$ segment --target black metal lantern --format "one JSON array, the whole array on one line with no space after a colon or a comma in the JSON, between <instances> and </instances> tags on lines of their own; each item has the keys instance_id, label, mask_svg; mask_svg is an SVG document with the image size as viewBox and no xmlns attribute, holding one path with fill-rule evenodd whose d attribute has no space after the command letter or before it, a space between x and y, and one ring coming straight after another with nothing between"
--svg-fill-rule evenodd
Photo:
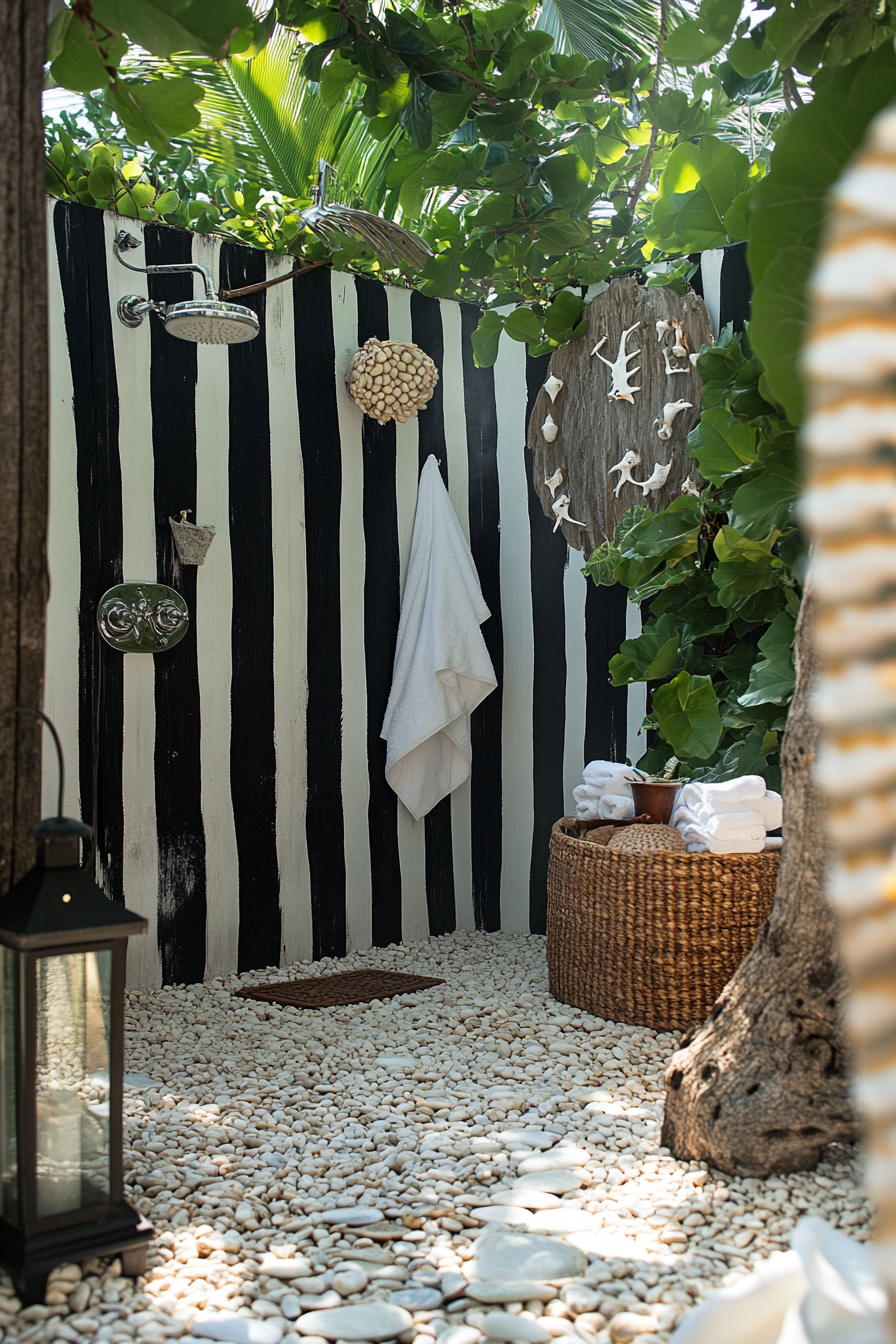
<instances>
[{"instance_id":1,"label":"black metal lantern","mask_svg":"<svg viewBox=\"0 0 896 1344\"><path fill-rule=\"evenodd\" d=\"M0 902L0 1262L8 1268L25 1303L42 1300L48 1273L58 1263L82 1261L98 1254L121 1254L124 1274L142 1273L152 1228L123 1198L122 1143L125 962L128 936L145 932L147 921L108 899L80 865L81 840L93 833L85 823L62 817L63 769L61 746L53 724L41 714L53 734L60 760L59 814L32 827L38 848L37 863Z\"/></svg>"}]
</instances>

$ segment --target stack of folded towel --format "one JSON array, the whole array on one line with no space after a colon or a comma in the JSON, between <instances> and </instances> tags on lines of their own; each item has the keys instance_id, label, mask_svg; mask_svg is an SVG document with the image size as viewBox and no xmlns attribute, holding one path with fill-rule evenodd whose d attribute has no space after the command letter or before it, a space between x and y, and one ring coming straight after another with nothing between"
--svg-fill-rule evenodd
<instances>
[{"instance_id":1,"label":"stack of folded towel","mask_svg":"<svg viewBox=\"0 0 896 1344\"><path fill-rule=\"evenodd\" d=\"M577 818L582 821L599 819L618 820L634 817L634 806L629 783L637 779L637 774L628 766L606 761L594 761L587 765L583 773L584 782L573 790Z\"/></svg>"},{"instance_id":2,"label":"stack of folded towel","mask_svg":"<svg viewBox=\"0 0 896 1344\"><path fill-rule=\"evenodd\" d=\"M766 832L782 826L782 795L767 789L764 779L757 775L748 775L718 784L686 783L678 794L671 821L682 833L690 852L708 851L716 854L761 852L766 846Z\"/></svg>"}]
</instances>

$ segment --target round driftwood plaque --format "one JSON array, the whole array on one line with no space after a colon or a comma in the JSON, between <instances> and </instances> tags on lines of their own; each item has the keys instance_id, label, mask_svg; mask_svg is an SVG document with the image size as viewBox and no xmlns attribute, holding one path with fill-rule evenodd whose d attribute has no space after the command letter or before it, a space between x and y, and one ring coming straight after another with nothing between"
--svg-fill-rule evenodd
<instances>
[{"instance_id":1,"label":"round driftwood plaque","mask_svg":"<svg viewBox=\"0 0 896 1344\"><path fill-rule=\"evenodd\" d=\"M682 334L686 351L695 352L714 338L703 301L693 293L681 298L668 289L644 286L632 277L615 281L587 305L588 330L586 335L554 352L547 376L563 382L552 403L548 390L540 390L528 425L528 444L532 452L534 485L548 519L557 521L551 505L568 495L567 513L585 526L561 521L563 533L570 545L588 555L602 541L611 537L625 510L639 503L661 511L680 493L687 478L700 485L695 463L684 451L687 436L699 418L701 380L687 354L672 353ZM641 484L669 472L659 490L646 490L610 470L631 451L639 457L626 474ZM660 437L665 407L681 401L692 403L674 415L667 436ZM657 323L680 323L660 331ZM632 399L616 399L614 388ZM616 364L616 373L603 360Z\"/></svg>"}]
</instances>

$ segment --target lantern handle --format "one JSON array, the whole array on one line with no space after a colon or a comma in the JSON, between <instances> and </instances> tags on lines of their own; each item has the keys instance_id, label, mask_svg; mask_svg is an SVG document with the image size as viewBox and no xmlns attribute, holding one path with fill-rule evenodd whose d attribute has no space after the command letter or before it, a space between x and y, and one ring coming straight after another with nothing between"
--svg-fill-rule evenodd
<instances>
[{"instance_id":1,"label":"lantern handle","mask_svg":"<svg viewBox=\"0 0 896 1344\"><path fill-rule=\"evenodd\" d=\"M65 777L64 755L60 739L55 726L50 718L41 710L28 706L12 704L0 709L0 715L8 713L18 714L23 713L33 714L42 720L49 729L53 738L57 753L59 770L58 808L57 815L59 819L63 819L63 808Z\"/></svg>"}]
</instances>

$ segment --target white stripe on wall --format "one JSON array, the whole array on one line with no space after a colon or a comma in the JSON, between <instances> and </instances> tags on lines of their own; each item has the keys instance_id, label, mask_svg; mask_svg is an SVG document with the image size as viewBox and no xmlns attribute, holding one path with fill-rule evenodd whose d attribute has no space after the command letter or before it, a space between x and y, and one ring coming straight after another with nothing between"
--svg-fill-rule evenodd
<instances>
[{"instance_id":1,"label":"white stripe on wall","mask_svg":"<svg viewBox=\"0 0 896 1344\"><path fill-rule=\"evenodd\" d=\"M469 474L466 423L463 403L458 404L454 390L463 387L461 308L457 303L442 299L440 306L444 344L443 367L440 372L443 389L443 415L449 482L449 496L465 537L469 543ZM471 795L471 777L451 794L451 821L456 924L457 929L473 930L475 926L472 880Z\"/></svg>"},{"instance_id":2,"label":"white stripe on wall","mask_svg":"<svg viewBox=\"0 0 896 1344\"><path fill-rule=\"evenodd\" d=\"M107 214L104 219L110 304L113 310L112 331L120 409L119 450L122 498L123 580L157 580L152 415L150 392L150 320L148 316L135 331L124 326L114 313L118 300L128 294L147 295L146 277L127 271L115 262L112 246L119 221ZM128 942L128 978L131 985L148 988L160 987L162 974L157 935L158 887L158 851L154 767L155 739L155 666L153 656L123 656L124 715L122 778L124 829L123 876L129 908L150 921L146 936ZM123 657L105 646L99 653L105 659ZM143 226L135 223L142 244Z\"/></svg>"},{"instance_id":3,"label":"white stripe on wall","mask_svg":"<svg viewBox=\"0 0 896 1344\"><path fill-rule=\"evenodd\" d=\"M571 790L582 781L583 757L586 719L587 675L585 624L586 581L581 571L584 558L581 551L569 548L564 580L565 648L567 669L566 676L566 706L563 769L564 811L572 814L576 808Z\"/></svg>"},{"instance_id":4,"label":"white stripe on wall","mask_svg":"<svg viewBox=\"0 0 896 1344\"><path fill-rule=\"evenodd\" d=\"M73 408L73 386L64 319L64 305L52 223L55 199L47 202L50 226L48 258L49 300L50 433L52 460L49 481L48 565L51 578L47 615L45 665L46 669L44 709L60 733L67 770L64 804L66 816L81 817L79 782L79 747L78 743L80 554L77 477L77 445ZM42 779L42 816L56 815L58 794L58 780L55 756L45 734Z\"/></svg>"},{"instance_id":5,"label":"white stripe on wall","mask_svg":"<svg viewBox=\"0 0 896 1344\"><path fill-rule=\"evenodd\" d=\"M721 275L725 249L719 248L703 252L701 256L701 271L704 293L704 299L714 337L719 335L721 318Z\"/></svg>"},{"instance_id":6,"label":"white stripe on wall","mask_svg":"<svg viewBox=\"0 0 896 1344\"><path fill-rule=\"evenodd\" d=\"M417 822L399 799L398 806L398 831L402 884L402 937L405 942L417 941L430 936L425 884L425 828L423 820ZM418 420L414 417L396 426L396 489L401 591L403 595L412 539L418 489ZM388 286L387 295L390 339L411 341L410 291Z\"/></svg>"},{"instance_id":7,"label":"white stripe on wall","mask_svg":"<svg viewBox=\"0 0 896 1344\"><path fill-rule=\"evenodd\" d=\"M358 345L358 320L356 288L353 275L331 271L331 289L335 354L336 399L341 450L342 492L339 519L341 643L343 712L342 755L342 784L346 877L346 928L347 950L370 947L372 935L372 915L370 897L370 855L368 818L369 796L367 748L367 694L364 627L364 587L365 549L363 506L362 414L346 390L344 377Z\"/></svg>"},{"instance_id":8,"label":"white stripe on wall","mask_svg":"<svg viewBox=\"0 0 896 1344\"><path fill-rule=\"evenodd\" d=\"M635 764L647 747L646 733L638 733L647 711L647 686L645 682L637 682L628 686L626 718L627 725L626 754L631 763ZM626 606L625 639L637 639L642 631L641 608L636 604L627 601Z\"/></svg>"},{"instance_id":9,"label":"white stripe on wall","mask_svg":"<svg viewBox=\"0 0 896 1344\"><path fill-rule=\"evenodd\" d=\"M239 928L239 869L230 783L232 649L231 644L232 596L228 468L229 446L228 355L226 346L197 345L196 434L197 480L196 523L213 523L217 533L203 565L197 568L196 631L201 723L200 760L202 787L201 807L206 838L207 906L206 975L224 975L237 967ZM217 275L221 240L195 234L192 249L193 260Z\"/></svg>"},{"instance_id":10,"label":"white stripe on wall","mask_svg":"<svg viewBox=\"0 0 896 1344\"><path fill-rule=\"evenodd\" d=\"M307 580L304 515L304 484L295 372L294 291L291 282L267 290L266 329L270 406L272 513L272 539L274 574L274 671L277 823L276 827L282 927L282 960L285 965L313 956L313 940L309 869L305 824L307 781L306 730L307 697ZM272 276L284 266L271 266Z\"/></svg>"},{"instance_id":11,"label":"white stripe on wall","mask_svg":"<svg viewBox=\"0 0 896 1344\"><path fill-rule=\"evenodd\" d=\"M495 395L497 414L497 457L499 484L501 615L505 632L502 729L503 847L501 882L501 929L510 932L527 932L529 925L529 886L534 807L533 758L533 704L534 636L530 574L529 484L523 447L526 441L526 398L519 393L526 380L526 349L521 343L503 340L495 366Z\"/></svg>"}]
</instances>

